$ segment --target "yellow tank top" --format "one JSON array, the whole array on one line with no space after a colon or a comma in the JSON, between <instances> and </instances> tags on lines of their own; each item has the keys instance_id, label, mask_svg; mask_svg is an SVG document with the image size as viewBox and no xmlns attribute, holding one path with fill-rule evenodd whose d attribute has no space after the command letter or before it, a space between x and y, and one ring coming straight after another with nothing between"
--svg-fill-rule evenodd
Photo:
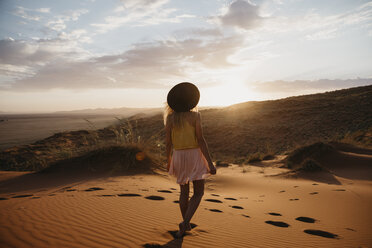
<instances>
[{"instance_id":1,"label":"yellow tank top","mask_svg":"<svg viewBox=\"0 0 372 248\"><path fill-rule=\"evenodd\" d=\"M181 128L172 128L172 140L173 148L176 150L186 149L190 149L199 147L198 142L196 136L195 127L191 126L188 121L185 121L184 126Z\"/></svg>"}]
</instances>

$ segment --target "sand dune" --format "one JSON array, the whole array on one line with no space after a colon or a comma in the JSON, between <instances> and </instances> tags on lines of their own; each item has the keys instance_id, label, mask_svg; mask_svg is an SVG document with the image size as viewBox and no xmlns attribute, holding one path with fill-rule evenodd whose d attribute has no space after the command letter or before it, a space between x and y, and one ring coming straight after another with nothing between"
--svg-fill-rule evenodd
<instances>
[{"instance_id":1,"label":"sand dune","mask_svg":"<svg viewBox=\"0 0 372 248\"><path fill-rule=\"evenodd\" d=\"M370 210L372 206L372 183L368 180L352 179L335 176L340 185L316 182L304 179L290 179L270 176L287 170L273 167L274 163L267 162L270 167L242 166L235 165L217 170L219 174L207 180L205 195L197 212L192 221L194 229L182 239L173 238L181 217L177 203L179 192L178 186L173 178L160 171L158 175L142 175L111 177L89 178L74 180L47 175L35 175L27 173L5 172L0 173L0 217L1 221L0 230L1 247L171 247L372 247L372 218ZM25 181L23 185L19 185L19 180Z\"/></svg>"}]
</instances>

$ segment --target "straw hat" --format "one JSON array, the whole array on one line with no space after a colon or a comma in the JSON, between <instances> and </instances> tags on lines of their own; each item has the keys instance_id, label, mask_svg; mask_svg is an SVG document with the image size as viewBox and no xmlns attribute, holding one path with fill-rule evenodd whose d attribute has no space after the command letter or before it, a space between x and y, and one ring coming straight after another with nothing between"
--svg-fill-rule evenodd
<instances>
[{"instance_id":1,"label":"straw hat","mask_svg":"<svg viewBox=\"0 0 372 248\"><path fill-rule=\"evenodd\" d=\"M189 111L195 107L198 104L200 96L200 93L198 89L194 84L187 82L183 82L174 86L169 92L167 96L167 102L168 104L174 111L179 112L185 112Z\"/></svg>"}]
</instances>

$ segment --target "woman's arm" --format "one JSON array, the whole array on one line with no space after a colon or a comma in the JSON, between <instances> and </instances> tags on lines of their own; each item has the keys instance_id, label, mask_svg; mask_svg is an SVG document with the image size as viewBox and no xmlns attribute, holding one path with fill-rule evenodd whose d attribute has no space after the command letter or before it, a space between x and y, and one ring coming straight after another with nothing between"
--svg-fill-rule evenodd
<instances>
[{"instance_id":1,"label":"woman's arm","mask_svg":"<svg viewBox=\"0 0 372 248\"><path fill-rule=\"evenodd\" d=\"M168 115L165 128L166 143L166 147L167 165L167 171L169 171L171 160L172 143L171 138L171 127L169 117Z\"/></svg>"},{"instance_id":2,"label":"woman's arm","mask_svg":"<svg viewBox=\"0 0 372 248\"><path fill-rule=\"evenodd\" d=\"M203 135L203 133L201 123L201 118L200 113L197 113L196 122L196 136L201 150L208 163L208 164L210 171L211 174L216 174L216 169L212 162L207 144Z\"/></svg>"}]
</instances>

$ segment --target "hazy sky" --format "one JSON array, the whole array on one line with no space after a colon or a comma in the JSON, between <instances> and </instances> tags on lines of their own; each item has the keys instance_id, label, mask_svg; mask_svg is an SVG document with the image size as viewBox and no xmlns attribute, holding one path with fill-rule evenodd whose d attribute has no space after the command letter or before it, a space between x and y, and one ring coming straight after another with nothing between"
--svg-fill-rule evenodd
<instances>
[{"instance_id":1,"label":"hazy sky","mask_svg":"<svg viewBox=\"0 0 372 248\"><path fill-rule=\"evenodd\" d=\"M245 0L226 1L218 0L73 0L54 1L50 0L0 0L0 111L37 112L105 107L161 107L165 101L167 92L174 84L184 81L191 81L198 85L201 91L200 105L227 105L244 101L269 99L356 86L372 84L372 1L360 0Z\"/></svg>"}]
</instances>

